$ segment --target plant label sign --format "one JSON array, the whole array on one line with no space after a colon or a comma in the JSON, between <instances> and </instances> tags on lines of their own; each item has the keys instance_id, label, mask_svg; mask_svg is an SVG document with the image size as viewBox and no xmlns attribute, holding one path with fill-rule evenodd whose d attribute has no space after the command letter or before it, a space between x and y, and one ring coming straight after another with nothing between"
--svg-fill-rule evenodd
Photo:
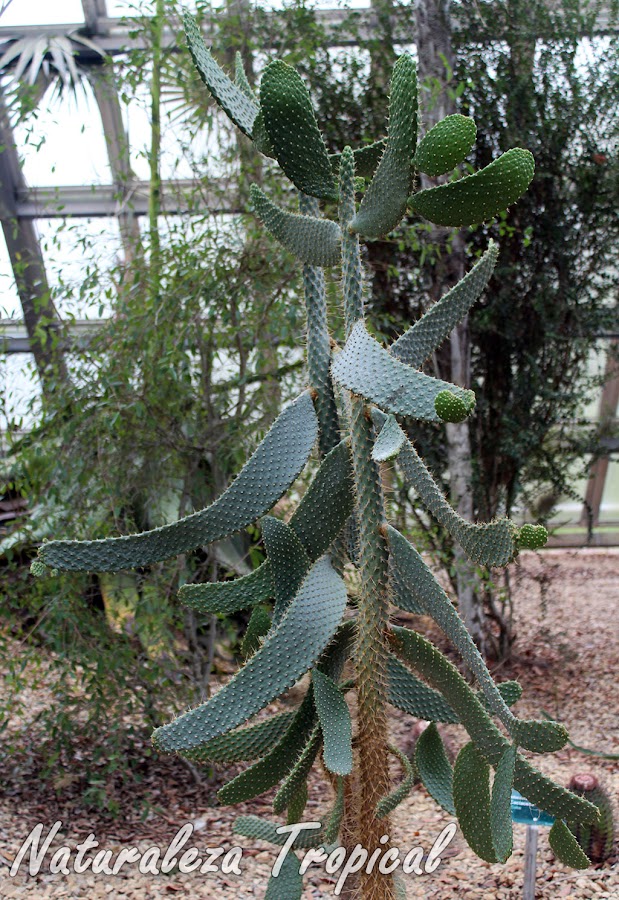
<instances>
[{"instance_id":1,"label":"plant label sign","mask_svg":"<svg viewBox=\"0 0 619 900\"><path fill-rule=\"evenodd\" d=\"M511 818L514 823L529 825L544 826L548 827L552 826L555 820L554 818L531 803L516 790L512 790L511 795Z\"/></svg>"}]
</instances>

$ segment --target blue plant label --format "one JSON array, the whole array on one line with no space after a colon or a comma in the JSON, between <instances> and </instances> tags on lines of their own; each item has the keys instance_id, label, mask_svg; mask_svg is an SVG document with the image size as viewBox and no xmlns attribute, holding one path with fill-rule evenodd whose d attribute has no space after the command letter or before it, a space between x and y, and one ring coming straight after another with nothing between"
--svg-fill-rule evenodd
<instances>
[{"instance_id":1,"label":"blue plant label","mask_svg":"<svg viewBox=\"0 0 619 900\"><path fill-rule=\"evenodd\" d=\"M548 827L552 826L555 820L553 817L536 807L525 798L517 790L512 790L511 795L511 817L513 822L520 824L544 826Z\"/></svg>"}]
</instances>

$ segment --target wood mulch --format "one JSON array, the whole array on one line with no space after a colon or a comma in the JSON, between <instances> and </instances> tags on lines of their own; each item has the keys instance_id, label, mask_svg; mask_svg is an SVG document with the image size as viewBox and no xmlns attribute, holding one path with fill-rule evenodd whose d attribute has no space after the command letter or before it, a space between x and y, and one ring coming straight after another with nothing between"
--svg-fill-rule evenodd
<instances>
[{"instance_id":1,"label":"wood mulch","mask_svg":"<svg viewBox=\"0 0 619 900\"><path fill-rule=\"evenodd\" d=\"M115 819L84 807L69 767L65 778L43 783L32 759L0 756L0 898L148 898L174 897L217 900L262 897L277 852L269 845L234 835L231 827L238 814L253 813L273 818L270 808L273 791L250 803L232 807L217 806L215 795L218 786L232 771L217 773L214 780L198 784L180 760L161 758L146 765L141 785L117 789L122 811ZM541 718L541 709L565 723L575 744L610 754L619 754L619 550L562 550L522 554L511 570L516 587L516 629L518 636L511 662L495 672L498 679L518 678L525 690L515 710L523 717ZM93 832L100 849L112 850L114 860L122 847L161 847L163 853L182 826L191 822L194 831L184 848L197 847L203 859L206 848L242 846L241 878L232 873L141 874L136 864L126 864L119 874L51 874L47 865L35 876L28 875L26 862L14 878L1 863L12 861L27 834L37 823L43 823L43 840L56 820L63 824L51 848L74 846ZM525 826L514 826L514 853L505 865L490 865L476 858L457 831L437 870L428 876L406 875L407 897L441 900L515 900L522 897ZM600 898L619 900L619 866L616 855L604 865L577 872L557 863L548 845L547 829L540 829L536 897L540 900ZM391 841L404 854L419 844L427 852L450 819L418 784L392 816ZM585 755L568 745L567 750L535 759L536 766L565 786L574 773L593 772L611 795L619 822L619 762ZM330 803L330 792L316 766L310 780L310 798L303 821L317 820ZM332 897L335 878L313 866L305 877L304 900ZM410 745L414 719L395 712L392 722L392 740L403 748ZM455 750L465 742L461 727L447 725L441 732ZM42 688L32 691L32 709L51 700Z\"/></svg>"}]
</instances>

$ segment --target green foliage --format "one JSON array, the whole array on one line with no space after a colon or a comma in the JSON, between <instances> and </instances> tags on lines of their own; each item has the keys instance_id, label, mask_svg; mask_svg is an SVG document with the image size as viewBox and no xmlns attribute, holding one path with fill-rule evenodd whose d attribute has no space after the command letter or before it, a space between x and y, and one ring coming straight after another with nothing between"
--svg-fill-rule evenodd
<instances>
[{"instance_id":1,"label":"green foliage","mask_svg":"<svg viewBox=\"0 0 619 900\"><path fill-rule=\"evenodd\" d=\"M313 676L314 695L315 703L319 718L324 742L323 759L328 770L338 775L348 775L352 770L353 761L351 744L352 738L352 727L349 709L343 695L335 682L327 676L315 670Z\"/></svg>"},{"instance_id":2,"label":"green foliage","mask_svg":"<svg viewBox=\"0 0 619 900\"><path fill-rule=\"evenodd\" d=\"M192 53L217 100L243 132L250 134L259 115L282 170L300 191L330 202L339 196L341 290L347 342L325 371L324 351L330 340L324 284L305 268L306 311L315 340L309 346L308 369L317 382L282 412L239 475L214 503L163 528L125 537L82 542L51 541L40 549L42 559L61 568L142 564L228 536L261 516L267 559L251 581L247 604L254 606L249 631L262 636L268 624L259 605L268 587L276 602L273 620L261 644L251 638L251 653L236 674L214 696L152 732L156 748L195 756L267 752L219 792L224 803L249 799L282 782L273 806L293 819L305 809L307 777L322 744L325 767L338 776L333 808L317 833L303 834L293 843L296 848L321 846L336 840L344 817L361 843L369 847L387 827L388 813L409 791L413 773L398 752L406 773L401 785L392 791L388 767L387 702L433 719L461 723L472 739L458 757L452 778L433 725L421 743L418 760L433 794L457 816L466 839L481 857L492 862L510 855L504 801L512 782L523 794L549 812L587 822L596 819L596 807L541 776L517 751L518 746L546 752L563 746L567 734L557 722L523 722L510 711L450 601L412 545L387 522L378 459L396 458L424 503L477 563L503 566L518 554L514 526L506 519L478 525L462 521L451 508L395 416L440 422L434 402L446 390L471 411L471 393L413 368L371 337L366 327L359 233L372 237L398 226L415 179L417 85L415 66L406 54L392 68L388 144L357 209L355 157L350 145L341 150L338 188L304 80L290 65L278 60L268 64L261 81L260 111L241 80L236 87L221 69L213 67L195 26L188 20ZM518 199L532 175L529 151L515 149L466 179L413 195L413 204L434 216L479 221ZM389 598L404 598L408 589L408 608L430 613L462 654L483 690L484 704L449 661L418 633L389 625ZM318 415L320 396L324 411L329 403L344 439L331 450L333 434L319 442L323 462L288 523L265 514L302 472L321 429L335 425L327 415ZM293 718L238 729L310 670L311 684ZM479 286L447 300L431 327L419 326L424 355L437 352L444 337L444 322L467 311ZM359 758L354 803L347 809L343 775L354 771L351 719L344 688L356 690ZM255 816L241 816L234 831L282 846L287 840L274 823ZM304 239L334 230L313 201L302 198ZM376 872L363 874L362 897L393 898L393 880ZM341 532L350 517L358 540L349 562L357 568L356 589L352 595ZM281 217L271 230L287 246L299 221ZM447 152L436 142L436 168L463 152L459 135ZM237 604L247 583L241 579L228 593L227 600ZM514 743L507 740L491 720L494 714L507 726ZM340 684L352 644L352 679ZM260 199L263 219L278 215ZM305 266L314 269L319 258L304 254ZM490 794L490 767L496 769L495 790ZM196 599L198 588L185 589L183 596ZM387 433L376 441L376 427L386 425ZM220 593L210 585L200 596ZM423 153L432 158L431 139ZM338 406L333 381L341 388ZM172 540L160 546L160 534ZM123 557L117 547L131 547ZM391 646L407 665L394 658Z\"/></svg>"},{"instance_id":3,"label":"green foliage","mask_svg":"<svg viewBox=\"0 0 619 900\"><path fill-rule=\"evenodd\" d=\"M299 75L293 68L282 61L277 60L268 65L262 76L260 87L260 100L266 129L274 147L278 162L287 176L301 192L324 199L335 199L336 193L335 182L327 150L317 124L308 91Z\"/></svg>"},{"instance_id":4,"label":"green foliage","mask_svg":"<svg viewBox=\"0 0 619 900\"><path fill-rule=\"evenodd\" d=\"M418 104L416 67L409 54L403 54L395 64L391 82L388 131L386 147L373 178L351 223L351 229L371 238L379 237L389 232L398 225L404 214L409 193L413 185L414 171L411 164L417 143L417 108Z\"/></svg>"},{"instance_id":5,"label":"green foliage","mask_svg":"<svg viewBox=\"0 0 619 900\"><path fill-rule=\"evenodd\" d=\"M491 818L491 799L489 781L491 769L480 752L471 741L463 747L456 760L453 773L453 790L454 806L460 827L467 842L477 855L488 862L493 863L498 861L495 849Z\"/></svg>"},{"instance_id":6,"label":"green foliage","mask_svg":"<svg viewBox=\"0 0 619 900\"><path fill-rule=\"evenodd\" d=\"M457 423L464 421L472 410L474 406L474 393L472 398L472 402L468 403L461 397L457 396L449 390L445 390L438 393L435 398L434 404L436 412L440 419L446 422Z\"/></svg>"},{"instance_id":7,"label":"green foliage","mask_svg":"<svg viewBox=\"0 0 619 900\"><path fill-rule=\"evenodd\" d=\"M458 226L478 224L492 218L520 198L529 185L534 175L534 161L531 152L517 148L508 151L480 171L456 181L423 190L412 196L410 208L436 224L447 226Z\"/></svg>"},{"instance_id":8,"label":"green foliage","mask_svg":"<svg viewBox=\"0 0 619 900\"><path fill-rule=\"evenodd\" d=\"M415 764L421 780L428 792L440 806L452 815L456 815L453 797L453 771L445 750L442 739L434 721L420 735L415 748Z\"/></svg>"},{"instance_id":9,"label":"green foliage","mask_svg":"<svg viewBox=\"0 0 619 900\"><path fill-rule=\"evenodd\" d=\"M448 173L461 163L471 150L475 142L477 128L473 119L458 114L454 114L447 117L433 127L420 142L415 154L415 166L419 171L431 176L438 176Z\"/></svg>"},{"instance_id":10,"label":"green foliage","mask_svg":"<svg viewBox=\"0 0 619 900\"><path fill-rule=\"evenodd\" d=\"M589 867L590 861L579 845L573 833L562 820L556 820L550 829L549 838L549 844L558 859L563 863L571 868L582 869Z\"/></svg>"},{"instance_id":11,"label":"green foliage","mask_svg":"<svg viewBox=\"0 0 619 900\"><path fill-rule=\"evenodd\" d=\"M340 251L341 233L337 223L329 220L318 219L314 216L301 216L285 212L269 201L257 185L251 185L252 208L268 230L280 243L292 252L298 260L313 266L330 266L338 264L340 259Z\"/></svg>"},{"instance_id":12,"label":"green foliage","mask_svg":"<svg viewBox=\"0 0 619 900\"><path fill-rule=\"evenodd\" d=\"M542 525L535 525L525 524L518 531L517 541L520 548L525 549L539 549L545 545L548 535L546 528Z\"/></svg>"}]
</instances>

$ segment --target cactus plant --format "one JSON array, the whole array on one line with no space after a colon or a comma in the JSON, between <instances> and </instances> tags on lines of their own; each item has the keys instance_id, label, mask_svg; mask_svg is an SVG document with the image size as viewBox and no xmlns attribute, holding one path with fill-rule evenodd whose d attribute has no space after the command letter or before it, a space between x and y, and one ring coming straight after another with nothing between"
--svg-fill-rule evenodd
<instances>
[{"instance_id":1,"label":"cactus plant","mask_svg":"<svg viewBox=\"0 0 619 900\"><path fill-rule=\"evenodd\" d=\"M612 806L610 797L594 775L587 773L581 773L573 776L569 783L569 789L593 803L600 811L600 819L598 824L587 824L568 821L568 825L574 833L578 843L588 859L595 863L603 863L612 855L614 843L614 824Z\"/></svg>"},{"instance_id":2,"label":"cactus plant","mask_svg":"<svg viewBox=\"0 0 619 900\"><path fill-rule=\"evenodd\" d=\"M172 525L141 534L98 541L53 541L40 546L38 566L106 572L145 565L217 540L260 518L268 558L256 571L231 583L183 586L179 599L198 611L227 613L241 609L255 609L246 643L247 659L234 677L208 701L154 731L154 746L195 760L254 761L218 793L223 803L246 801L279 784L274 812L288 812L288 822L300 821L307 797L307 777L319 753L336 795L320 831L298 835L292 848L325 846L341 835L371 851L389 848L380 838L389 830L389 813L409 792L414 774L406 757L388 741L389 706L432 721L461 723L470 738L452 768L434 726L419 741L416 766L431 795L459 820L464 836L476 853L491 862L504 861L512 851L509 795L512 786L559 819L591 826L598 818L597 806L545 778L518 750L557 751L568 738L559 723L521 720L509 709L521 691L511 682L498 689L451 602L413 546L386 521L380 462L394 459L423 502L475 563L489 567L509 564L523 547L542 546L544 531L526 526L520 530L508 519L478 525L460 519L451 508L396 417L436 422L462 420L474 407L473 393L426 375L420 368L482 293L496 263L497 248L492 244L469 274L387 349L368 332L364 314L365 285L359 240L378 237L395 228L410 208L438 224L457 225L482 222L518 199L534 174L530 152L515 147L478 173L416 193L417 172L444 173L463 160L475 137L475 123L462 116L451 116L418 142L416 64L404 53L393 68L387 137L368 147L328 155L303 79L283 61L270 62L263 73L258 101L238 64L235 82L224 73L205 46L194 18L185 16L188 45L201 76L217 103L259 151L272 157L299 192L300 214L280 209L256 185L251 192L252 209L272 235L301 261L307 317L309 387L282 413L232 485L209 507ZM408 611L430 614L453 642L479 683L477 693L438 649L414 631L390 625L390 601ZM287 524L268 513L306 465L316 443L321 462L311 485ZM338 348L328 329L324 269L339 265L346 344ZM311 680L297 711L247 723L309 670ZM402 891L395 879L376 868L358 873L360 897L393 899ZM303 885L292 853L277 881L273 875L266 896L300 898ZM236 822L235 831L280 845L286 841L273 822L245 815ZM556 829L556 852L568 863L580 864L579 848L570 830ZM405 773L398 787L392 786L387 760L395 754ZM356 690L356 718L352 721L346 694ZM348 590L347 568L357 568L356 590ZM270 623L264 618L269 601L274 602ZM495 726L493 715L505 726L507 737ZM337 202L337 220L326 217ZM353 676L344 681L345 664Z\"/></svg>"}]
</instances>

